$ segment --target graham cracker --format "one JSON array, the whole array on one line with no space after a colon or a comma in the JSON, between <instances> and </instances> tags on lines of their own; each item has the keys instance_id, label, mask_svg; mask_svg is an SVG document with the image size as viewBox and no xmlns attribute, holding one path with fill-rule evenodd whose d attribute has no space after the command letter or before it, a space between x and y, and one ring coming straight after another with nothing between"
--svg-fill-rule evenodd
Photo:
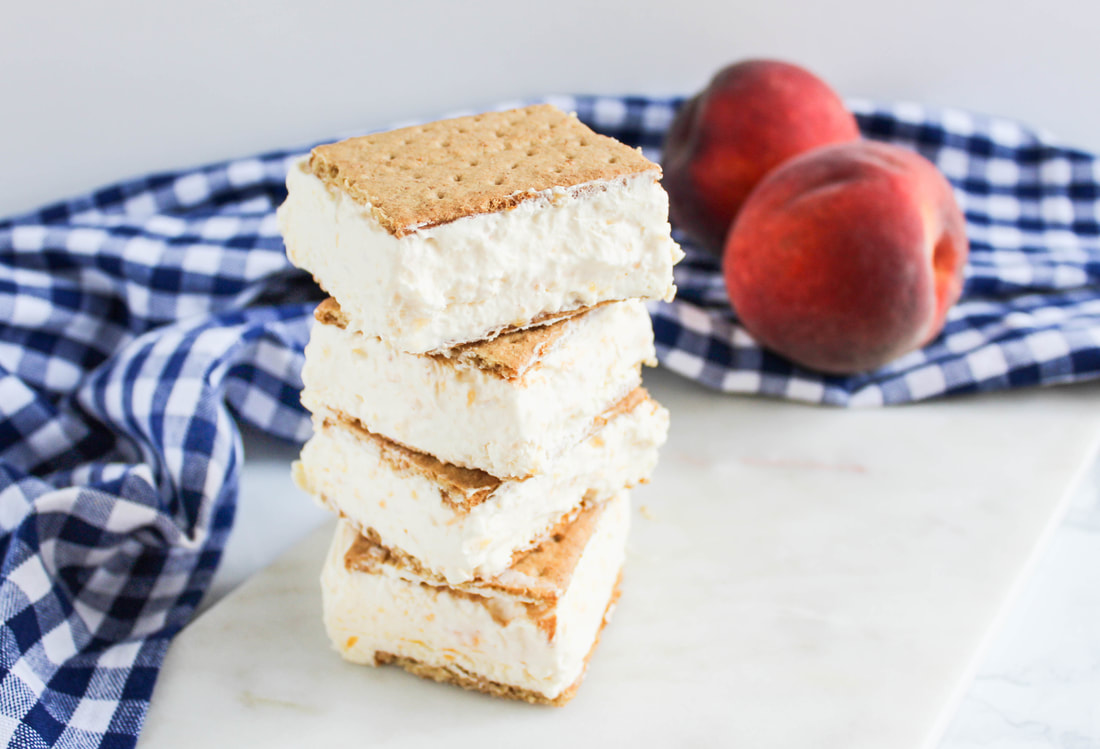
<instances>
[{"instance_id":1,"label":"graham cracker","mask_svg":"<svg viewBox=\"0 0 1100 749\"><path fill-rule=\"evenodd\" d=\"M345 553L344 561L346 570L370 573L376 573L382 565L390 565L410 572L417 577L423 578L429 587L449 587L444 579L423 567L418 559L398 549L388 547L383 544L379 535L373 528L366 527L336 510L337 514L359 534ZM333 507L326 497L321 497L322 502L327 506Z\"/></svg>"},{"instance_id":2,"label":"graham cracker","mask_svg":"<svg viewBox=\"0 0 1100 749\"><path fill-rule=\"evenodd\" d=\"M528 327L506 331L491 339L460 344L447 351L431 355L437 358L443 358L488 372L510 381L517 380L538 363L551 347L559 341L574 321L579 321L596 309L612 302L602 302L598 304L569 311L545 315Z\"/></svg>"},{"instance_id":3,"label":"graham cracker","mask_svg":"<svg viewBox=\"0 0 1100 749\"><path fill-rule=\"evenodd\" d=\"M593 429L589 434L594 434L603 428L609 422L618 416L630 412L649 399L648 391L643 387L639 386L630 391L627 395L606 409L594 419Z\"/></svg>"},{"instance_id":4,"label":"graham cracker","mask_svg":"<svg viewBox=\"0 0 1100 749\"><path fill-rule=\"evenodd\" d=\"M326 418L324 426L338 426L351 430L360 438L371 441L379 450L383 458L395 472L417 471L439 486L441 498L460 514L464 514L490 498L503 481L480 469L463 467L441 461L427 453L415 450L368 430L359 420L344 413L336 413L335 420Z\"/></svg>"},{"instance_id":5,"label":"graham cracker","mask_svg":"<svg viewBox=\"0 0 1100 749\"><path fill-rule=\"evenodd\" d=\"M605 503L589 503L581 506L580 511L571 516L565 516L551 529L538 546L514 558L511 566L495 578L485 583L485 587L501 592L550 605L555 605L568 589L577 564L595 529L599 519L605 508Z\"/></svg>"},{"instance_id":6,"label":"graham cracker","mask_svg":"<svg viewBox=\"0 0 1100 749\"><path fill-rule=\"evenodd\" d=\"M370 210L383 229L400 238L420 229L444 224L464 217L507 210L551 188L574 188L650 171L659 179L660 167L646 159L641 152L591 130L574 116L546 104L500 112L490 112L353 138L313 149L309 163L310 171L330 187L338 189Z\"/></svg>"},{"instance_id":7,"label":"graham cracker","mask_svg":"<svg viewBox=\"0 0 1100 749\"><path fill-rule=\"evenodd\" d=\"M426 356L445 363L469 366L510 381L517 380L534 367L553 345L564 336L571 321L580 320L590 312L613 302L607 301L595 305L542 315L523 327L507 326L493 336L482 340L459 344L447 350L417 355ZM315 319L322 324L333 325L342 329L348 328L349 320L334 298L330 297L321 302L314 312Z\"/></svg>"},{"instance_id":8,"label":"graham cracker","mask_svg":"<svg viewBox=\"0 0 1100 749\"><path fill-rule=\"evenodd\" d=\"M375 530L351 523L360 533L344 555L345 567L349 570L375 574L381 565L390 565L407 571L427 585L451 593L463 593L484 597L500 592L534 605L529 612L534 619L543 619L567 590L577 563L587 544L605 507L604 503L586 502L562 518L532 548L516 552L509 568L494 578L450 585L440 576L424 568L417 559L399 550L384 546ZM544 627L551 637L557 622L549 621Z\"/></svg>"},{"instance_id":9,"label":"graham cracker","mask_svg":"<svg viewBox=\"0 0 1100 749\"><path fill-rule=\"evenodd\" d=\"M570 701L575 695L586 674L587 669L621 593L621 570L595 639L584 660L581 673L573 683L554 698L549 698L538 692L493 681L465 670L455 664L444 666L431 665L409 658L379 651L374 654L374 666L395 665L419 677L453 685L497 697L522 701L532 704L545 705L560 707Z\"/></svg>"},{"instance_id":10,"label":"graham cracker","mask_svg":"<svg viewBox=\"0 0 1100 749\"><path fill-rule=\"evenodd\" d=\"M439 485L441 499L452 507L457 514L465 514L490 498L505 481L522 481L526 478L500 478L480 469L464 467L442 461L428 453L419 451L371 431L356 418L343 412L331 412L322 419L322 427L341 428L351 431L360 439L368 440L377 447L383 459L396 472L415 471ZM630 412L649 399L648 392L639 386L595 417L586 439L597 433L616 417Z\"/></svg>"}]
</instances>

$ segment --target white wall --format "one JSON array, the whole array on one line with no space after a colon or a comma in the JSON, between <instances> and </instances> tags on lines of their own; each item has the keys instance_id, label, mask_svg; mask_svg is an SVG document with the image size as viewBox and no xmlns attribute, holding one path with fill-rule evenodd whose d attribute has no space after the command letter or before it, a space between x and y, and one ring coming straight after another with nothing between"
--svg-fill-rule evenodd
<instances>
[{"instance_id":1,"label":"white wall","mask_svg":"<svg viewBox=\"0 0 1100 749\"><path fill-rule=\"evenodd\" d=\"M1049 129L1072 143L1100 150L1100 1L1029 2L984 0L841 0L784 4L775 0L493 1L428 0L229 3L218 0L69 2L7 2L0 17L0 150L7 177L0 183L0 217L127 176L277 148L410 116L427 116L510 98L557 92L690 92L702 85L718 66L749 56L772 56L803 63L833 83L843 95L917 100L1012 116Z\"/></svg>"}]
</instances>

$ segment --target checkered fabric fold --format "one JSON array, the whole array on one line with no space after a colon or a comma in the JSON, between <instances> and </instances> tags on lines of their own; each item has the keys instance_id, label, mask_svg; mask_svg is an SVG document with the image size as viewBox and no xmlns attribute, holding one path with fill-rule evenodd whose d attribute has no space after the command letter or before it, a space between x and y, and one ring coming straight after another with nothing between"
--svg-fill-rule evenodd
<instances>
[{"instance_id":1,"label":"checkered fabric fold","mask_svg":"<svg viewBox=\"0 0 1100 749\"><path fill-rule=\"evenodd\" d=\"M310 280L287 264L272 213L284 196L283 178L300 149L129 181L0 223L0 737L17 747L133 747L169 640L191 617L218 563L232 522L242 452L234 417L287 440L302 441L310 428L298 401L300 365L316 291ZM842 405L898 403L948 394L1100 377L1100 194L1096 159L1010 123L954 112L852 103L866 134L916 148L938 164L954 185L968 221L973 250L963 300L951 313L943 337L881 370L852 378L821 377L761 350L736 322L714 261L685 242L689 257L678 267L679 300L652 307L661 363L712 388ZM680 99L550 97L602 131L644 148L653 159Z\"/></svg>"}]
</instances>

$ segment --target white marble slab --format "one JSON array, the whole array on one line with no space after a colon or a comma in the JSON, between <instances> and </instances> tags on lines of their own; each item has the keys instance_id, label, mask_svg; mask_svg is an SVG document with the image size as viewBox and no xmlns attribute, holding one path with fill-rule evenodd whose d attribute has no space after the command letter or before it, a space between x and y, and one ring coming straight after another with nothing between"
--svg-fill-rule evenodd
<instances>
[{"instance_id":1,"label":"white marble slab","mask_svg":"<svg viewBox=\"0 0 1100 749\"><path fill-rule=\"evenodd\" d=\"M1100 749L1100 461L1095 462L1090 478L1079 487L1067 516L1050 541L992 642L940 745L940 749L1046 749L1053 746L1068 749Z\"/></svg>"},{"instance_id":2,"label":"white marble slab","mask_svg":"<svg viewBox=\"0 0 1100 749\"><path fill-rule=\"evenodd\" d=\"M623 599L576 700L558 711L498 701L416 679L394 669L371 670L344 664L330 651L321 629L316 578L328 531L327 525L200 617L174 643L158 685L140 746L296 746L343 742L392 746L482 746L494 737L522 737L523 746L559 746L567 736L610 745L732 745L758 747L918 748L935 742L971 676L981 645L1054 524L1100 436L1100 385L997 395L889 410L843 411L716 395L658 372L647 383L673 413L673 432L654 483L638 491ZM288 480L264 488L279 503L295 492Z\"/></svg>"}]
</instances>

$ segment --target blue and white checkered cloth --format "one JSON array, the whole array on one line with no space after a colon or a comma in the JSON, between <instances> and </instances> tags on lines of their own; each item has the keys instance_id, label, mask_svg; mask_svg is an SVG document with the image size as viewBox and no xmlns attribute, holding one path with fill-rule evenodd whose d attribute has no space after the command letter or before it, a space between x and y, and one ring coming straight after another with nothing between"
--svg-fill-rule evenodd
<instances>
[{"instance_id":1,"label":"blue and white checkered cloth","mask_svg":"<svg viewBox=\"0 0 1100 749\"><path fill-rule=\"evenodd\" d=\"M216 568L231 525L242 453L234 417L287 440L303 441L310 426L298 402L299 372L316 290L285 259L272 212L284 197L283 176L300 148L189 171L149 176L0 222L0 549L0 741L19 747L133 747L169 640L191 617ZM661 363L712 388L842 405L898 403L955 393L1075 381L1100 376L1100 175L1097 159L1008 122L911 106L854 105L866 134L915 147L939 165L953 183L967 218L972 247L964 298L951 313L943 337L881 370L856 377L822 377L760 350L735 321L715 262L691 247L677 272L680 299L653 309ZM644 148L653 159L679 99L561 97L550 100L577 113L597 129Z\"/></svg>"}]
</instances>

